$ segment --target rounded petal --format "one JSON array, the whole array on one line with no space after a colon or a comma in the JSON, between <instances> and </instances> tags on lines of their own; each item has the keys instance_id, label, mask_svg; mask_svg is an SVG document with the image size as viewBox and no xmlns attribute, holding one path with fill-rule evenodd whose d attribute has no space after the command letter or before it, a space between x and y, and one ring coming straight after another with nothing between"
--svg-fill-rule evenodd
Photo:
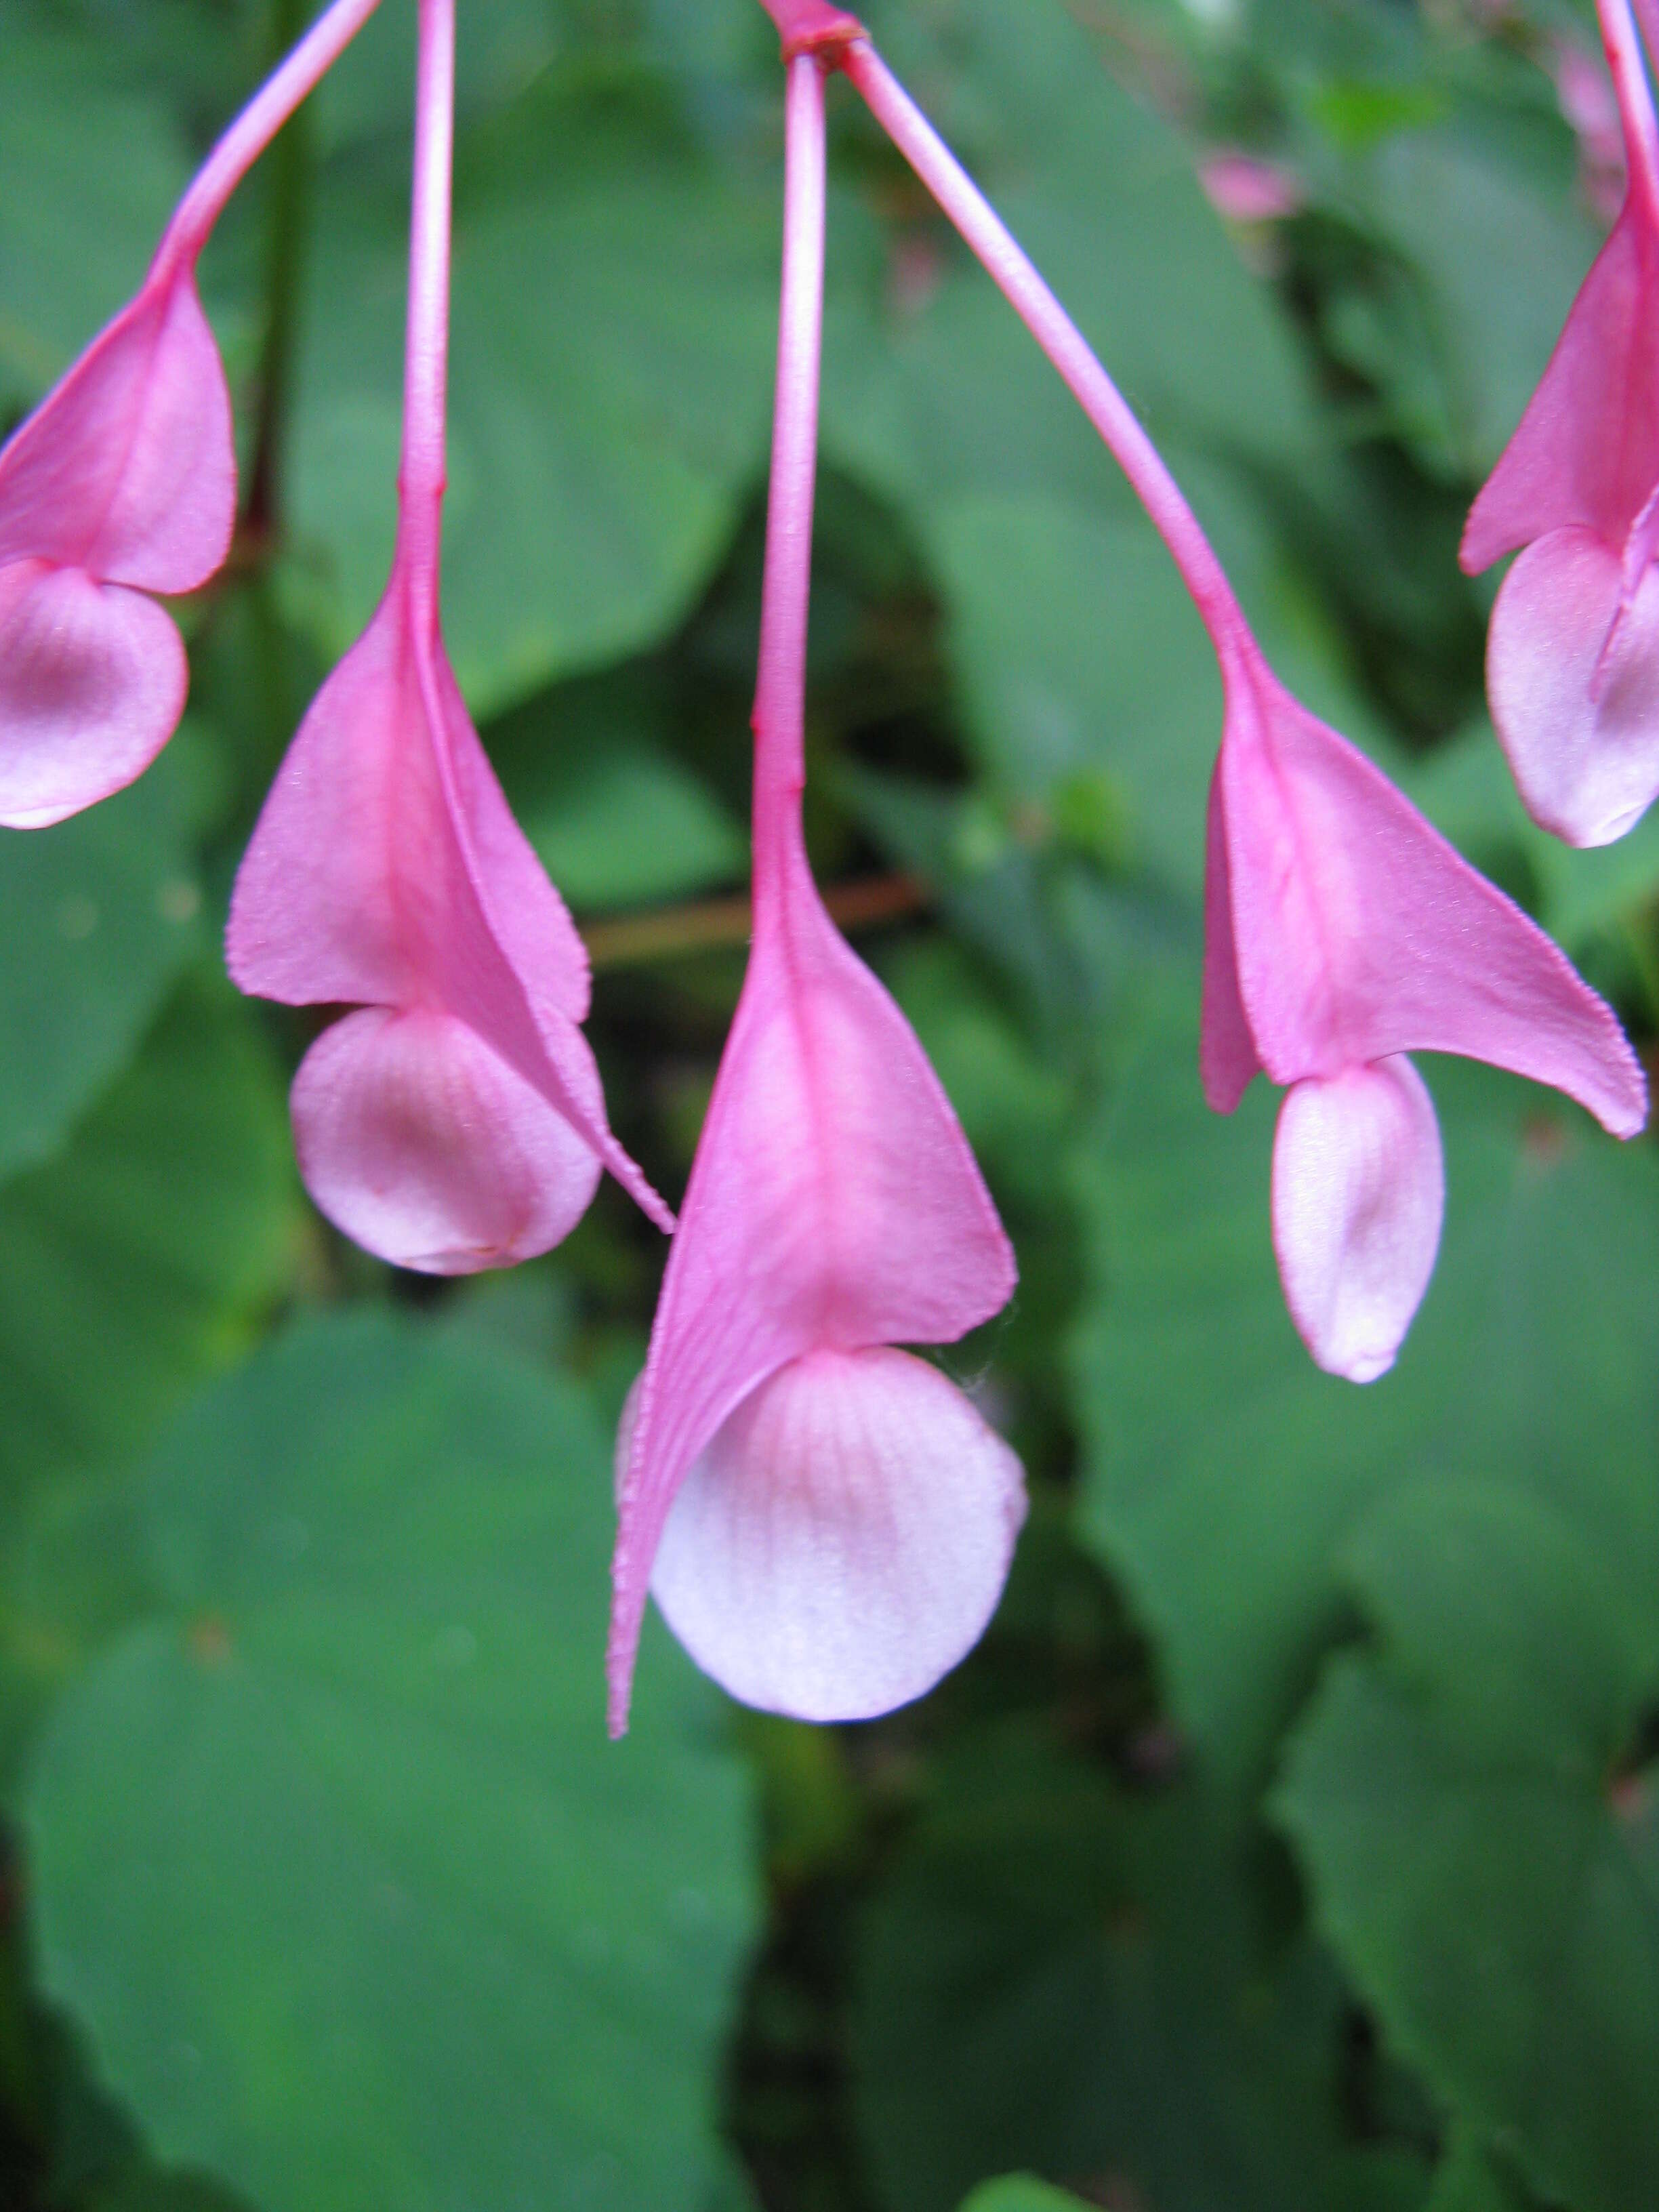
<instances>
[{"instance_id":1,"label":"rounded petal","mask_svg":"<svg viewBox=\"0 0 1659 2212\"><path fill-rule=\"evenodd\" d=\"M369 1008L349 1015L327 1030L307 1054L292 1087L291 1107L301 1173L318 1206L352 1240L392 1264L431 1273L458 1274L515 1262L548 1250L567 1236L591 1202L600 1172L599 1159L566 1120L461 1020L439 1010Z\"/></svg>"},{"instance_id":2,"label":"rounded petal","mask_svg":"<svg viewBox=\"0 0 1659 2212\"><path fill-rule=\"evenodd\" d=\"M55 823L126 786L149 765L177 726L186 696L188 672L182 641L170 617L142 593L93 581L82 569L19 560L0 567L0 822L10 828L39 828Z\"/></svg>"},{"instance_id":3,"label":"rounded petal","mask_svg":"<svg viewBox=\"0 0 1659 2212\"><path fill-rule=\"evenodd\" d=\"M1319 1367L1357 1382L1373 1381L1392 1365L1434 1270L1443 1206L1443 1165L1437 1118L1427 1089L1410 1060L1400 1055L1293 1085L1281 1106L1274 1148L1272 1197L1273 1240L1286 1299L1296 1326Z\"/></svg>"},{"instance_id":4,"label":"rounded petal","mask_svg":"<svg viewBox=\"0 0 1659 2212\"><path fill-rule=\"evenodd\" d=\"M699 1665L737 1698L754 1706L817 1722L871 1718L921 1696L972 1649L996 1608L1025 1509L1022 1466L963 1393L935 1368L906 1352L878 1346L850 1352L816 1350L788 1363L754 1390L726 1420L685 1478L667 1517L650 1587L672 1629Z\"/></svg>"},{"instance_id":5,"label":"rounded petal","mask_svg":"<svg viewBox=\"0 0 1659 2212\"><path fill-rule=\"evenodd\" d=\"M1659 792L1659 571L1650 566L1620 621L1622 566L1619 551L1589 529L1573 526L1550 532L1520 554L1498 593L1489 634L1486 677L1494 722L1527 808L1539 823L1578 848L1607 844L1626 834Z\"/></svg>"}]
</instances>

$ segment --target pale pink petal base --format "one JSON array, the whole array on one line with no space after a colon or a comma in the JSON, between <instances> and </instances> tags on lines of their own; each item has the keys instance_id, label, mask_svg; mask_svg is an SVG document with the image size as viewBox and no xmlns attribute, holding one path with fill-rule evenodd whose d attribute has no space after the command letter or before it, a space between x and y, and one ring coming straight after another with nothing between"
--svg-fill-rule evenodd
<instances>
[{"instance_id":1,"label":"pale pink petal base","mask_svg":"<svg viewBox=\"0 0 1659 2212\"><path fill-rule=\"evenodd\" d=\"M137 591L97 583L80 568L20 559L0 567L0 823L15 830L49 827L126 786L149 764L171 734L182 711L189 678L182 641L169 616Z\"/></svg>"},{"instance_id":2,"label":"pale pink petal base","mask_svg":"<svg viewBox=\"0 0 1659 2212\"><path fill-rule=\"evenodd\" d=\"M814 1723L870 1718L921 1697L973 1647L996 1607L1026 1508L1021 1463L961 1391L936 1369L905 1352L877 1347L848 1352L819 1350L792 1361L755 1390L727 1419L686 1475L671 1509L651 1577L651 1590L671 1627L698 1665L743 1703Z\"/></svg>"},{"instance_id":3,"label":"pale pink petal base","mask_svg":"<svg viewBox=\"0 0 1659 2212\"><path fill-rule=\"evenodd\" d=\"M550 1249L574 1227L594 1196L600 1164L584 1138L463 1021L439 1010L369 1008L349 1015L325 1031L306 1055L292 1087L291 1109L301 1173L320 1210L354 1242L396 1266L436 1274L460 1274L516 1262Z\"/></svg>"},{"instance_id":4,"label":"pale pink petal base","mask_svg":"<svg viewBox=\"0 0 1659 2212\"><path fill-rule=\"evenodd\" d=\"M1648 565L1621 618L1623 563L1620 551L1588 527L1571 526L1549 532L1517 557L1498 594L1489 631L1486 678L1494 723L1527 809L1539 823L1577 848L1603 845L1625 836L1659 793L1659 571Z\"/></svg>"},{"instance_id":5,"label":"pale pink petal base","mask_svg":"<svg viewBox=\"0 0 1659 2212\"><path fill-rule=\"evenodd\" d=\"M1409 1060L1401 1055L1291 1086L1281 1106L1274 1148L1272 1197L1274 1246L1291 1316L1318 1366L1362 1384L1390 1368L1434 1271L1443 1208L1443 1165L1437 1119L1428 1091Z\"/></svg>"}]
</instances>

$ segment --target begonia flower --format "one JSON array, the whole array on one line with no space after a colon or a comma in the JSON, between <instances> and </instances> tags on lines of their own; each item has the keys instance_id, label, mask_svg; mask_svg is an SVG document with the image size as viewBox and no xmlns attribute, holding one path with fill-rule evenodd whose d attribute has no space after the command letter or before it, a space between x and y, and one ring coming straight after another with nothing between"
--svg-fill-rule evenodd
<instances>
[{"instance_id":1,"label":"begonia flower","mask_svg":"<svg viewBox=\"0 0 1659 2212\"><path fill-rule=\"evenodd\" d=\"M1493 722L1529 813L1573 846L1602 845L1625 835L1659 793L1659 135L1627 0L1599 0L1602 27L1626 149L1628 180L1620 217L1582 286L1542 379L1468 519L1460 559L1471 574L1520 547L1495 604L1487 641L1487 684Z\"/></svg>"},{"instance_id":2,"label":"begonia flower","mask_svg":"<svg viewBox=\"0 0 1659 2212\"><path fill-rule=\"evenodd\" d=\"M408 344L398 538L390 583L366 631L321 689L279 770L237 876L227 934L227 964L241 989L286 1003L354 1006L313 1044L296 1076L290 1101L301 1172L319 1206L348 1235L388 1261L427 1272L459 1274L546 1251L574 1226L606 1165L665 1230L673 1219L607 1129L599 1078L580 1025L589 1007L588 960L568 912L510 813L465 709L440 635L437 576L443 488L454 0L422 0Z\"/></svg>"},{"instance_id":3,"label":"begonia flower","mask_svg":"<svg viewBox=\"0 0 1659 2212\"><path fill-rule=\"evenodd\" d=\"M802 842L803 713L823 247L823 71L810 43L789 64L785 267L756 730L754 934L747 975L699 1144L641 1376L618 1441L619 1528L610 1666L611 1728L623 1729L647 1588L691 1656L735 1696L754 1705L816 1721L869 1717L921 1695L972 1646L996 1606L1025 1506L1020 1463L964 1393L933 1365L897 1346L952 1341L1004 1305L1016 1280L1012 1253L960 1127L908 1023L834 927L812 882Z\"/></svg>"},{"instance_id":4,"label":"begonia flower","mask_svg":"<svg viewBox=\"0 0 1659 2212\"><path fill-rule=\"evenodd\" d=\"M1501 1066L1564 1091L1620 1138L1634 1135L1646 1118L1644 1079L1614 1018L1542 931L1456 854L1371 762L1288 695L1249 647L1226 670L1226 719L1210 799L1200 1069L1209 1104L1231 1113L1258 1068L1287 1090L1279 1118L1271 1190L1273 1241L1291 1315L1318 1364L1360 1382L1389 1368L1431 1278L1440 1233L1444 1177L1437 1124L1427 1091L1406 1054L1416 1050L1455 1053Z\"/></svg>"},{"instance_id":5,"label":"begonia flower","mask_svg":"<svg viewBox=\"0 0 1659 2212\"><path fill-rule=\"evenodd\" d=\"M1458 1052L1561 1088L1622 1138L1635 1134L1646 1119L1646 1083L1615 1018L1539 929L1455 854L1371 763L1293 699L1271 673L1197 518L1121 395L1026 255L868 42L856 37L835 48L835 58L1017 310L1115 456L1168 547L1211 636L1223 674L1226 713L1209 815L1201 1073L1210 1104L1231 1111L1258 1068L1288 1088L1275 1146L1272 1206L1275 1247L1291 1316L1318 1364L1358 1382L1373 1379L1390 1365L1431 1277L1441 1228L1443 1174L1437 1126L1426 1091L1406 1054L1417 1049Z\"/></svg>"},{"instance_id":6,"label":"begonia flower","mask_svg":"<svg viewBox=\"0 0 1659 2212\"><path fill-rule=\"evenodd\" d=\"M222 362L197 293L196 263L225 203L254 160L372 13L379 0L337 0L223 134L173 215L142 287L0 450L0 823L14 828L46 827L119 790L148 766L178 725L188 686L185 650L173 621L150 597L195 591L222 565L231 543L237 489L230 405Z\"/></svg>"}]
</instances>

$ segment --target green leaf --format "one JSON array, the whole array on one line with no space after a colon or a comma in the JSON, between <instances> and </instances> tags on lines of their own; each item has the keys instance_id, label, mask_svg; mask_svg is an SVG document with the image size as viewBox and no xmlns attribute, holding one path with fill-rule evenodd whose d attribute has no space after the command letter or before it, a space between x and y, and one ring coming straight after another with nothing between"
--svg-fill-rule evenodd
<instances>
[{"instance_id":1,"label":"green leaf","mask_svg":"<svg viewBox=\"0 0 1659 2212\"><path fill-rule=\"evenodd\" d=\"M1259 1082L1231 1119L1209 1114L1197 1083L1194 978L1184 1008L1152 1024L1079 1180L1090 1231L1093 1295L1073 1344L1073 1366L1088 1454L1085 1524L1127 1577L1133 1598L1160 1641L1173 1701L1219 1783L1252 1790L1345 1603L1335 1559L1362 1516L1401 1480L1423 1473L1499 1474L1522 1492L1558 1504L1607 1553L1633 1603L1659 1589L1659 1496L1653 1445L1659 1417L1659 1162L1647 1146L1619 1147L1553 1095L1453 1060L1424 1060L1441 1115L1447 1160L1447 1217L1437 1274L1394 1372L1364 1390L1317 1372L1289 1324L1271 1250L1267 1203L1276 1095Z\"/></svg>"},{"instance_id":2,"label":"green leaf","mask_svg":"<svg viewBox=\"0 0 1659 2212\"><path fill-rule=\"evenodd\" d=\"M281 1084L252 1012L222 982L191 977L171 1000L141 1051L49 1164L15 1178L0 1192L0 1413L11 1490L49 1471L100 1466L147 1445L193 1384L245 1348L255 1318L278 1285L297 1218L297 1195Z\"/></svg>"},{"instance_id":3,"label":"green leaf","mask_svg":"<svg viewBox=\"0 0 1659 2212\"><path fill-rule=\"evenodd\" d=\"M1117 801L1122 860L1194 891L1201 879L1206 795L1221 720L1220 688L1211 652L1180 579L1141 517L1085 514L1052 501L984 501L957 502L937 515L931 532L946 585L950 628L979 757L1003 789L1021 799L1060 806L1083 775L1097 771Z\"/></svg>"},{"instance_id":4,"label":"green leaf","mask_svg":"<svg viewBox=\"0 0 1659 2212\"><path fill-rule=\"evenodd\" d=\"M120 85L100 46L82 36L33 34L12 24L0 38L0 109L7 121L0 139L0 428L9 407L32 404L138 288L171 207L185 180L182 146L159 103Z\"/></svg>"},{"instance_id":5,"label":"green leaf","mask_svg":"<svg viewBox=\"0 0 1659 2212\"><path fill-rule=\"evenodd\" d=\"M1644 1704L1659 1690L1659 1607L1633 1605L1624 1577L1574 1514L1494 1486L1434 1484L1395 1497L1364 1525L1346 1555L1352 1587L1381 1634L1381 1652L1335 1661L1292 1748L1276 1807L1312 1873L1316 1909L1396 2045L1482 2130L1501 2136L1540 2191L1589 2212L1638 2212L1659 2198L1659 1832L1640 1783L1610 1784Z\"/></svg>"},{"instance_id":6,"label":"green leaf","mask_svg":"<svg viewBox=\"0 0 1659 2212\"><path fill-rule=\"evenodd\" d=\"M1341 1992L1322 1959L1304 1942L1272 1954L1256 1939L1243 1866L1217 1842L1204 1802L1191 1789L1134 1799L1097 1771L1026 1743L960 1743L922 1822L868 1908L860 1931L854 2017L855 2110L883 2203L896 2212L949 2212L978 2179L1022 2166L1074 2180L1100 2199L1156 2204L1161 2212L1352 2211L1415 2205L1422 2191L1415 2160L1348 2140L1338 2088Z\"/></svg>"},{"instance_id":7,"label":"green leaf","mask_svg":"<svg viewBox=\"0 0 1659 2212\"><path fill-rule=\"evenodd\" d=\"M775 310L777 234L771 194L748 189L688 137L665 100L613 95L542 82L460 150L457 175L445 617L459 676L477 713L486 714L561 676L651 643L679 618L732 527L740 499L762 466ZM341 157L323 181L294 432L291 513L307 564L287 573L290 597L331 653L354 640L384 588L392 541L400 400L407 180L373 153Z\"/></svg>"},{"instance_id":8,"label":"green leaf","mask_svg":"<svg viewBox=\"0 0 1659 2212\"><path fill-rule=\"evenodd\" d=\"M744 834L708 787L666 750L666 705L660 684L636 666L593 679L580 679L539 696L490 725L484 737L515 813L556 884L576 909L598 912L688 896L745 878L750 854Z\"/></svg>"},{"instance_id":9,"label":"green leaf","mask_svg":"<svg viewBox=\"0 0 1659 2212\"><path fill-rule=\"evenodd\" d=\"M1436 2170L1435 2181L1423 2212L1528 2212L1528 2201L1506 2169L1500 2166L1472 2130L1459 2129Z\"/></svg>"},{"instance_id":10,"label":"green leaf","mask_svg":"<svg viewBox=\"0 0 1659 2212\"><path fill-rule=\"evenodd\" d=\"M1285 323L1267 286L1249 274L1199 187L1194 153L1167 125L1113 81L1097 44L1060 0L1026 0L1016 13L992 0L962 0L942 16L893 3L871 10L872 27L898 73L908 80L1157 436L1173 433L1224 449L1285 456L1305 447L1310 421L1307 389ZM940 228L921 240L897 308L872 309L861 329L830 327L824 408L831 447L890 489L919 492L928 503L971 492L1079 498L1079 485L1115 486L1115 466L991 281ZM893 299L892 264L884 258L871 273Z\"/></svg>"},{"instance_id":11,"label":"green leaf","mask_svg":"<svg viewBox=\"0 0 1659 2212\"><path fill-rule=\"evenodd\" d=\"M1083 2201L1028 2176L1012 2176L984 2185L964 2200L959 2212L1079 2212Z\"/></svg>"},{"instance_id":12,"label":"green leaf","mask_svg":"<svg viewBox=\"0 0 1659 2212\"><path fill-rule=\"evenodd\" d=\"M46 1158L102 1087L131 1055L197 940L191 924L201 895L178 832L171 779L166 761L154 773L107 801L48 831L0 833L0 939L7 951L0 973L0 1180Z\"/></svg>"},{"instance_id":13,"label":"green leaf","mask_svg":"<svg viewBox=\"0 0 1659 2212\"><path fill-rule=\"evenodd\" d=\"M160 2154L220 2176L270 2212L456 2212L485 2204L701 2212L714 2170L715 2072L738 1957L753 1927L746 1792L731 1759L711 1743L712 1705L660 1638L649 1647L627 1741L605 1740L603 1662L611 1515L609 1444L577 1387L461 1337L364 1313L300 1326L198 1404L156 1463L143 1490L144 1547L162 1602L61 1705L33 1768L27 1817L43 1980L86 2033L99 2074L138 2116Z\"/></svg>"},{"instance_id":14,"label":"green leaf","mask_svg":"<svg viewBox=\"0 0 1659 2212\"><path fill-rule=\"evenodd\" d=\"M1418 271L1427 290L1431 340L1444 384L1455 465L1477 480L1494 465L1542 371L1600 240L1574 198L1570 170L1538 175L1482 143L1463 115L1455 127L1393 136L1375 156L1354 189L1370 219Z\"/></svg>"}]
</instances>

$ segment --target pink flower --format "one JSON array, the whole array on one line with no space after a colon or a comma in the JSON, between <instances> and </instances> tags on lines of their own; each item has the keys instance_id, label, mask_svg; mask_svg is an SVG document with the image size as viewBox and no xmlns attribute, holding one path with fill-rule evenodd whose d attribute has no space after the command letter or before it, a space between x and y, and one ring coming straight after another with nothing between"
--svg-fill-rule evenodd
<instances>
[{"instance_id":1,"label":"pink flower","mask_svg":"<svg viewBox=\"0 0 1659 2212\"><path fill-rule=\"evenodd\" d=\"M1215 210L1228 220L1245 225L1281 220L1298 212L1305 204L1305 194L1297 177L1287 167L1239 150L1223 149L1206 155L1199 165L1199 179L1203 190Z\"/></svg>"},{"instance_id":2,"label":"pink flower","mask_svg":"<svg viewBox=\"0 0 1659 2212\"><path fill-rule=\"evenodd\" d=\"M1389 1368L1432 1273L1444 1188L1438 1129L1427 1091L1406 1054L1419 1049L1463 1054L1555 1086L1579 1101L1617 1136L1633 1136L1646 1118L1646 1085L1615 1018L1554 946L1504 895L1466 864L1366 757L1285 693L1251 647L1237 652L1226 671L1226 716L1210 802L1201 1069L1208 1103L1230 1113L1258 1069L1287 1089L1275 1142L1272 1200L1274 1244L1291 1314L1318 1364L1360 1382Z\"/></svg>"},{"instance_id":3,"label":"pink flower","mask_svg":"<svg viewBox=\"0 0 1659 2212\"><path fill-rule=\"evenodd\" d=\"M319 1207L347 1234L386 1260L435 1273L466 1273L542 1253L567 1234L591 1200L603 1164L665 1230L673 1219L607 1129L599 1075L580 1027L590 996L586 955L565 908L509 812L467 714L441 641L437 575L443 471L453 0L422 0L409 343L398 541L388 590L366 632L319 691L280 769L237 876L228 930L227 963L241 989L290 1004L345 1004L358 1009L325 1030L301 1062L290 1100L301 1173Z\"/></svg>"},{"instance_id":4,"label":"pink flower","mask_svg":"<svg viewBox=\"0 0 1659 2212\"><path fill-rule=\"evenodd\" d=\"M748 973L703 1129L641 1376L618 1441L620 1518L610 1667L612 1730L623 1728L647 1587L697 1663L744 1702L813 1720L867 1717L921 1695L976 1641L998 1600L1024 1509L1021 1468L966 1396L938 1370L894 1345L951 1341L999 1310L1014 1287L1013 1258L961 1130L914 1034L888 995L834 929L812 884L801 840L802 726L823 258L822 64L811 51L791 61L784 291L756 732L754 938Z\"/></svg>"},{"instance_id":5,"label":"pink flower","mask_svg":"<svg viewBox=\"0 0 1659 2212\"><path fill-rule=\"evenodd\" d=\"M105 329L0 452L0 823L16 829L48 826L114 793L144 770L178 725L188 684L184 647L172 619L149 596L197 590L222 562L230 544L236 499L231 413L222 363L196 292L195 264L226 199L259 152L367 18L378 0L337 0L220 140L173 218L141 291Z\"/></svg>"},{"instance_id":6,"label":"pink flower","mask_svg":"<svg viewBox=\"0 0 1659 2212\"><path fill-rule=\"evenodd\" d=\"M1293 1318L1319 1364L1361 1382L1389 1367L1433 1271L1443 1206L1443 1165L1433 1107L1406 1053L1417 1049L1459 1052L1553 1085L1580 1101L1617 1135L1632 1136L1645 1120L1646 1085L1613 1016L1518 908L1465 864L1368 760L1292 699L1269 672L1221 567L1182 493L1115 386L1028 258L867 42L854 42L837 58L869 106L1019 313L1117 459L1172 555L1210 635L1222 670L1226 711L1209 813L1201 1073L1210 1104L1230 1112L1258 1069L1288 1089L1276 1138L1272 1214L1281 1275ZM1591 418L1580 423L1583 466L1595 459Z\"/></svg>"},{"instance_id":7,"label":"pink flower","mask_svg":"<svg viewBox=\"0 0 1659 2212\"><path fill-rule=\"evenodd\" d=\"M1498 592L1489 635L1486 675L1493 720L1527 807L1539 823L1576 846L1601 845L1625 835L1659 793L1659 578L1652 566L1659 530L1659 137L1627 0L1600 0L1603 30L1628 157L1629 181L1622 212L1578 295L1542 380L1468 518L1460 557L1471 574L1523 547Z\"/></svg>"}]
</instances>

